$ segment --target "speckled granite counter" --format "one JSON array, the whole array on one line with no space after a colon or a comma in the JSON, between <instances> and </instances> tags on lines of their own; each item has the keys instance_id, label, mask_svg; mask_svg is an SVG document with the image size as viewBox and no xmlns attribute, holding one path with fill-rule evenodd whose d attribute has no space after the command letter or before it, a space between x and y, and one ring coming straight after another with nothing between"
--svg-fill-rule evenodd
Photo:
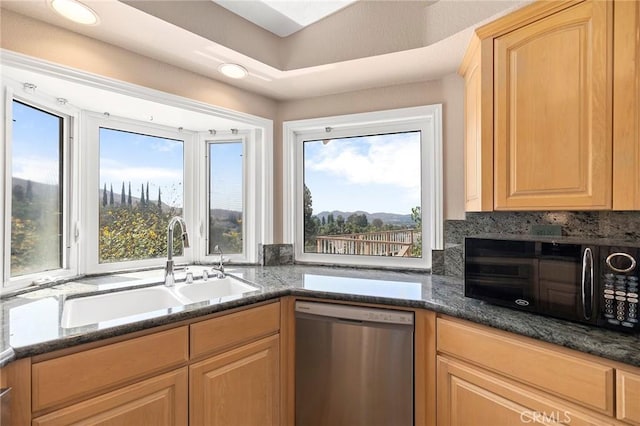
<instances>
[{"instance_id":1,"label":"speckled granite counter","mask_svg":"<svg viewBox=\"0 0 640 426\"><path fill-rule=\"evenodd\" d=\"M427 309L472 321L635 366L640 366L640 335L630 335L530 314L487 304L483 302L463 297L462 281L456 278L416 273L294 265L262 267L232 267L230 273L241 277L245 280L259 285L260 290L232 298L197 303L108 322L73 328L61 328L61 320L64 295L116 288L123 280L117 277L107 280L85 279L7 299L1 300L2 318L0 341L0 366L11 360L179 321L289 295Z\"/></svg>"}]
</instances>

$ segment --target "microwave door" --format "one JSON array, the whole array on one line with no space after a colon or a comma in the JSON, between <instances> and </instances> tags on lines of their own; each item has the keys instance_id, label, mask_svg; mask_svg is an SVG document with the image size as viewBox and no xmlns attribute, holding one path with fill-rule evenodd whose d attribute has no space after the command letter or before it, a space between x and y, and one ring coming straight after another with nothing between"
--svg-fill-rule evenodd
<instances>
[{"instance_id":1,"label":"microwave door","mask_svg":"<svg viewBox=\"0 0 640 426\"><path fill-rule=\"evenodd\" d=\"M585 322L595 322L593 311L593 295L595 279L593 248L584 248L581 256L570 259L540 259L539 266L539 285L538 289L539 313L570 320Z\"/></svg>"},{"instance_id":2,"label":"microwave door","mask_svg":"<svg viewBox=\"0 0 640 426\"><path fill-rule=\"evenodd\" d=\"M538 280L537 273L537 259L525 258L482 257L480 258L467 258L465 269L465 296L470 297L505 306L528 310L535 310L536 306L535 295L535 284Z\"/></svg>"}]
</instances>

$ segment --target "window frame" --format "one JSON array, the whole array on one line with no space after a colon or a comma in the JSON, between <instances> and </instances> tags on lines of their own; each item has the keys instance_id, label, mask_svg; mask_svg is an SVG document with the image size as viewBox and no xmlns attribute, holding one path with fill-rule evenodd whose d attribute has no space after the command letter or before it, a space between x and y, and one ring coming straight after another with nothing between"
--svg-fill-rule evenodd
<instances>
[{"instance_id":1,"label":"window frame","mask_svg":"<svg viewBox=\"0 0 640 426\"><path fill-rule=\"evenodd\" d=\"M247 238L248 235L262 235L264 220L260 220L261 212L259 208L261 200L261 188L260 190L262 164L258 161L260 149L256 132L249 130L230 131L219 131L214 135L201 131L199 146L203 149L200 155L202 159L198 181L205 187L198 192L202 194L198 209L201 215L200 225L201 246L199 252L199 262L210 263L218 262L221 257L217 254L208 254L209 234L209 198L210 172L209 149L210 144L220 143L241 142L243 146L243 244L243 253L237 253L231 254L223 253L224 260L236 263L253 263L257 262L258 241L254 238Z\"/></svg>"},{"instance_id":2,"label":"window frame","mask_svg":"<svg viewBox=\"0 0 640 426\"><path fill-rule=\"evenodd\" d=\"M442 187L443 183L442 168L442 104L436 104L425 106L336 116L283 122L284 155L283 168L283 241L294 245L295 261L303 263L332 264L356 266L392 268L407 268L429 270L432 264L431 251L442 248ZM344 137L413 131L418 129L421 133L421 205L423 229L422 248L423 257L419 258L404 258L376 256L319 254L304 252L304 228L303 197L304 172L303 149L304 141L322 139L329 135L333 139Z\"/></svg>"},{"instance_id":3,"label":"window frame","mask_svg":"<svg viewBox=\"0 0 640 426\"><path fill-rule=\"evenodd\" d=\"M195 222L193 204L195 195L194 180L195 173L188 168L189 160L195 155L194 148L196 141L197 133L192 131L175 129L167 126L157 124L147 123L121 117L107 116L93 112L82 111L83 125L83 140L87 142L83 158L85 182L85 189L82 197L86 204L84 212L86 251L86 263L87 271L100 273L117 271L125 269L143 268L155 266L167 258L157 258L100 263L99 254L99 208L100 200L98 188L100 188L100 142L99 138L100 128L107 128L120 131L137 133L145 135L183 141L183 209L182 216L185 220L190 237L194 234L195 244L191 247L197 247L197 233L193 233L193 226ZM175 263L187 263L192 257L193 248L186 248L182 256L174 256ZM97 210L92 210L91 206L96 206Z\"/></svg>"},{"instance_id":4,"label":"window frame","mask_svg":"<svg viewBox=\"0 0 640 426\"><path fill-rule=\"evenodd\" d=\"M5 145L1 152L0 162L4 165L4 172L1 177L3 184L0 190L0 197L4 202L4 219L0 231L5 254L0 262L0 276L2 276L3 287L24 287L29 285L45 283L78 275L79 265L78 220L80 209L80 197L76 196L79 183L78 170L75 166L78 155L78 149L74 136L78 134L79 126L79 110L45 94L37 93L27 93L19 82L7 78L4 83L5 91L2 114L5 119ZM11 244L12 176L13 169L12 158L12 136L13 100L62 118L62 169L60 186L62 190L62 263L61 268L11 277Z\"/></svg>"}]
</instances>

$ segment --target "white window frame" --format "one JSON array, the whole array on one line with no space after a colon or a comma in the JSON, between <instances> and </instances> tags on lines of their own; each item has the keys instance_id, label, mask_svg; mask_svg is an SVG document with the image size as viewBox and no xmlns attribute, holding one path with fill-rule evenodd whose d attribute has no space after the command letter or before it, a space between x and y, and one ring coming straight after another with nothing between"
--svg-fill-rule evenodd
<instances>
[{"instance_id":1,"label":"white window frame","mask_svg":"<svg viewBox=\"0 0 640 426\"><path fill-rule=\"evenodd\" d=\"M197 174L193 169L187 166L195 155L195 145L198 133L185 130L180 130L161 125L141 122L120 117L107 116L92 112L82 112L83 124L82 128L83 140L87 141L87 146L84 152L83 163L86 167L83 173L86 182L83 198L87 204L84 213L87 271L103 273L127 269L157 266L167 259L162 257L118 262L100 263L99 258L99 216L98 212L100 201L99 192L100 184L99 179L100 153L99 128L106 128L152 136L183 141L183 211L182 216L186 223L190 236L194 234L192 230L195 219L193 206L195 194L194 179ZM194 248L186 248L183 255L174 257L175 263L186 263L193 258L192 252ZM191 246L197 248L197 234L192 239L196 243ZM94 211L90 206L96 207Z\"/></svg>"},{"instance_id":2,"label":"white window frame","mask_svg":"<svg viewBox=\"0 0 640 426\"><path fill-rule=\"evenodd\" d=\"M431 250L441 249L443 245L442 229L443 225L442 214L442 104L425 106L292 121L283 122L283 187L283 241L294 245L295 258L297 262L357 266L423 269L427 270L431 268ZM332 139L344 137L389 133L419 130L421 134L421 204L423 235L422 258L404 258L380 256L340 255L309 253L304 253L303 172L303 141L323 139L329 134Z\"/></svg>"},{"instance_id":3,"label":"white window frame","mask_svg":"<svg viewBox=\"0 0 640 426\"><path fill-rule=\"evenodd\" d=\"M0 262L0 267L3 285L0 289L0 294L4 287L19 288L38 283L46 283L56 279L66 278L78 275L79 267L79 247L77 235L77 226L80 209L80 197L76 196L79 185L79 174L76 165L80 150L74 140L79 130L79 110L42 93L26 93L21 83L5 78L4 83L5 98L0 112L5 117L4 136L4 149L0 151L0 162L4 167L4 172L0 178L3 183L0 187L0 199L4 200L4 222L0 228L0 236L3 242L3 258ZM63 168L61 187L63 196L62 201L63 216L62 261L61 268L52 270L11 277L10 259L11 247L12 176L12 129L13 109L12 105L14 100L63 118L62 150Z\"/></svg>"},{"instance_id":4,"label":"white window frame","mask_svg":"<svg viewBox=\"0 0 640 426\"><path fill-rule=\"evenodd\" d=\"M248 153L252 161L245 171L246 185L252 189L247 192L247 206L252 205L255 219L247 228L246 241L250 237L249 232L253 232L251 243L247 245L244 261L255 264L258 259L258 244L273 244L273 120L208 104L202 102L89 73L0 48L2 64L49 77L102 89L182 109L187 113L192 112L202 113L237 123L239 134L246 134ZM41 93L36 90L37 105L52 106L54 110L63 111L73 119L73 149L65 172L69 171L72 188L66 192L70 195L71 215L68 221L69 246L68 250L70 267L59 274L46 273L52 278L67 278L89 274L122 270L128 267L160 267L164 265L162 258L128 264L121 262L99 266L97 248L97 230L98 214L94 215L93 230L88 222L91 215L86 196L96 196L93 185L98 180L96 165L100 163L97 157L87 163L91 151L97 152L97 146L90 147L85 134L86 126L84 122L91 113L66 105L60 105L54 95ZM195 133L192 154L187 154L185 144L185 182L191 180L193 188L191 195L185 193L184 201L187 224L192 246L179 261L192 262L218 261L200 250L205 231L202 214L203 210L197 203L206 198L206 185L198 180L204 168L204 132L202 138ZM6 229L10 216L0 227L1 246L0 274L3 278L0 294L17 290L33 283L27 280L8 282L10 255L10 243ZM0 173L0 200L4 201L3 212L10 212L10 203L6 204L6 197L11 195L11 180L7 173ZM22 96L22 82L16 82L15 87L11 87L9 79L3 76L2 87L6 93L21 92L21 98L26 100L29 96ZM0 102L0 114L5 121L5 129L10 129L11 118L7 112L7 100ZM11 159L11 152L0 148L0 164L6 165L7 158ZM94 254L89 253L88 240L94 234ZM10 133L4 133L5 140L10 140ZM87 179L87 174L97 174L93 178ZM130 120L138 124L146 124L139 121ZM244 260L231 258L232 262ZM218 135L224 133L217 128Z\"/></svg>"},{"instance_id":5,"label":"white window frame","mask_svg":"<svg viewBox=\"0 0 640 426\"><path fill-rule=\"evenodd\" d=\"M230 131L219 131L214 135L204 132L200 133L200 141L198 145L203 151L200 155L202 159L198 181L205 187L198 192L204 195L199 197L200 201L198 209L201 215L199 226L201 242L199 261L205 263L219 262L220 257L216 254L208 254L209 230L209 190L210 180L209 169L210 165L209 156L209 144L235 142L242 142L243 148L243 253L223 254L224 260L236 263L253 263L257 262L258 240L246 237L250 235L261 235L264 222L261 218L263 214L259 207L262 202L261 190L263 162L259 161L262 156L261 145L258 141L257 131L241 130L234 132Z\"/></svg>"}]
</instances>

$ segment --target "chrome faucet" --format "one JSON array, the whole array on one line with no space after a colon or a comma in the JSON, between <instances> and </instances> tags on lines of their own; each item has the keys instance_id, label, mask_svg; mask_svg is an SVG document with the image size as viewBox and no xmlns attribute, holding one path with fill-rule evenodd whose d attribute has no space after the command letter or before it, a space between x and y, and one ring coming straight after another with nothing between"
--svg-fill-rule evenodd
<instances>
[{"instance_id":1,"label":"chrome faucet","mask_svg":"<svg viewBox=\"0 0 640 426\"><path fill-rule=\"evenodd\" d=\"M167 235L167 260L165 268L165 277L164 282L167 287L172 287L175 283L174 272L173 249L173 234L175 225L179 224L182 232L181 237L183 249L189 247L189 242L186 224L183 218L176 216L171 219L168 226Z\"/></svg>"},{"instance_id":2,"label":"chrome faucet","mask_svg":"<svg viewBox=\"0 0 640 426\"><path fill-rule=\"evenodd\" d=\"M218 267L212 267L212 270L218 271L218 278L223 278L225 277L223 261L223 253L219 246L220 245L216 245L213 250L213 254L218 253L220 256L219 264Z\"/></svg>"}]
</instances>

